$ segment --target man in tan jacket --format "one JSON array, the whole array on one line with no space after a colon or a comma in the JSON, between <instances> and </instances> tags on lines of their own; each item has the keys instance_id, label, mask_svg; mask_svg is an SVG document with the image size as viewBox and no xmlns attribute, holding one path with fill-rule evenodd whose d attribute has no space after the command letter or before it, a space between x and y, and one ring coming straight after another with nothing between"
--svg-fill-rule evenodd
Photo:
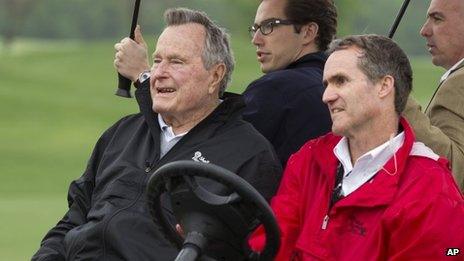
<instances>
[{"instance_id":1,"label":"man in tan jacket","mask_svg":"<svg viewBox=\"0 0 464 261\"><path fill-rule=\"evenodd\" d=\"M414 99L410 98L403 115L409 120L415 131L418 140L423 142L437 153L448 158L451 164L453 174L461 190L464 191L464 0L432 0L429 7L426 21L421 29L420 33L426 40L428 50L432 57L432 63L448 70L441 78L440 83L424 113L421 112L421 108Z\"/></svg>"}]
</instances>

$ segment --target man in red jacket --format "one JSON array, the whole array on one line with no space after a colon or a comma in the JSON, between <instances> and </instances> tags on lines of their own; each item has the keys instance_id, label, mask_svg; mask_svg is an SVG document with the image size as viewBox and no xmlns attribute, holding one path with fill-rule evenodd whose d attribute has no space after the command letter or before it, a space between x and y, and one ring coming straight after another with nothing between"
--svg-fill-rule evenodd
<instances>
[{"instance_id":1,"label":"man in red jacket","mask_svg":"<svg viewBox=\"0 0 464 261\"><path fill-rule=\"evenodd\" d=\"M464 255L464 199L450 173L446 159L441 158L422 143L416 142L413 131L405 119L400 116L411 90L412 72L408 59L402 50L390 39L376 35L350 36L332 43L323 76L325 88L323 100L328 106L333 120L332 133L308 142L289 159L279 192L271 202L282 231L282 242L277 260L452 260L452 255L461 261ZM259 230L250 243L256 251L262 246L264 237Z\"/></svg>"}]
</instances>

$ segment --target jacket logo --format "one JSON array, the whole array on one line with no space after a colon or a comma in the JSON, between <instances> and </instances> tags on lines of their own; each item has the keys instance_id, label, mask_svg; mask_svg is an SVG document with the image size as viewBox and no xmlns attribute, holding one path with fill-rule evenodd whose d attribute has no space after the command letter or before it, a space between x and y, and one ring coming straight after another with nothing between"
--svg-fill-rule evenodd
<instances>
[{"instance_id":1,"label":"jacket logo","mask_svg":"<svg viewBox=\"0 0 464 261\"><path fill-rule=\"evenodd\" d=\"M349 225L348 230L352 233L357 234L363 236L365 236L367 231L364 225L360 220L356 219L356 217L352 215L352 216L349 217Z\"/></svg>"},{"instance_id":2,"label":"jacket logo","mask_svg":"<svg viewBox=\"0 0 464 261\"><path fill-rule=\"evenodd\" d=\"M193 156L192 159L193 160L197 162L208 163L210 163L210 161L205 158L200 151L196 151Z\"/></svg>"}]
</instances>

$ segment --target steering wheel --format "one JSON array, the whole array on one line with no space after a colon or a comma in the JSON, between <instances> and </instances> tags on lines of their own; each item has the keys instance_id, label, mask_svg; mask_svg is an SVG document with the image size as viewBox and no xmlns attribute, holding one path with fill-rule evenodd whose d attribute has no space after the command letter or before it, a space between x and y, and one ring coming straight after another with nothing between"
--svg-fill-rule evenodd
<instances>
[{"instance_id":1,"label":"steering wheel","mask_svg":"<svg viewBox=\"0 0 464 261\"><path fill-rule=\"evenodd\" d=\"M248 183L236 174L216 165L190 161L176 161L163 166L153 173L149 180L147 189L148 205L155 224L166 238L181 250L176 260L218 260L256 260L263 261L272 260L276 255L280 245L280 232L274 214L264 198ZM261 223L266 233L266 242L263 251L259 253L251 250L247 242L249 236ZM179 235L166 214L166 201L170 204L176 220L181 226L186 236L185 240Z\"/></svg>"}]
</instances>

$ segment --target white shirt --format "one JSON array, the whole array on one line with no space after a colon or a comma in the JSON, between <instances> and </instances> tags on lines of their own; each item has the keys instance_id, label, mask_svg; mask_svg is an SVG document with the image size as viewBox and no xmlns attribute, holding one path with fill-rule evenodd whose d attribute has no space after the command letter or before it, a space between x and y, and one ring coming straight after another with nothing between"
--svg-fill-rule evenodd
<instances>
[{"instance_id":1,"label":"white shirt","mask_svg":"<svg viewBox=\"0 0 464 261\"><path fill-rule=\"evenodd\" d=\"M160 114L158 114L158 120L160 127L161 131L160 140L160 158L161 158L188 132L182 133L177 135L173 133L172 127L166 124Z\"/></svg>"},{"instance_id":2,"label":"white shirt","mask_svg":"<svg viewBox=\"0 0 464 261\"><path fill-rule=\"evenodd\" d=\"M342 192L345 197L357 189L372 178L385 164L389 159L393 157L396 152L402 145L404 141L404 132L402 132L383 144L369 151L357 159L353 167L352 163L347 138L343 137L335 147L333 151L335 155L344 168L344 173L342 185Z\"/></svg>"},{"instance_id":3,"label":"white shirt","mask_svg":"<svg viewBox=\"0 0 464 261\"><path fill-rule=\"evenodd\" d=\"M447 71L445 73L441 78L440 81L440 83L447 79L447 78L453 70L457 68L464 60L464 58L462 59L454 65Z\"/></svg>"}]
</instances>

